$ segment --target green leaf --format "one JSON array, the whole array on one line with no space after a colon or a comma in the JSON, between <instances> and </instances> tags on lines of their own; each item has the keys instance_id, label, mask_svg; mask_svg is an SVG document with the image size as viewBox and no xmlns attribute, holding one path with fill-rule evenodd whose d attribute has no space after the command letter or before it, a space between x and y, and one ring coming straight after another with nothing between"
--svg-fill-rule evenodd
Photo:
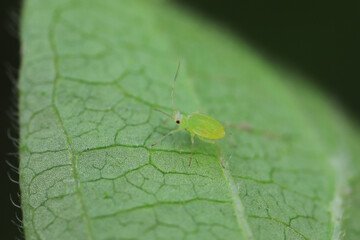
<instances>
[{"instance_id":1,"label":"green leaf","mask_svg":"<svg viewBox=\"0 0 360 240\"><path fill-rule=\"evenodd\" d=\"M242 40L168 1L125 0L75 1L26 0L23 8L22 31L23 56L20 85L20 110L21 142L20 183L25 235L27 239L265 239L357 239L359 235L360 201L358 132L314 89L303 83L305 78L288 72L264 59ZM152 149L150 145L177 126L173 123L163 124L164 116L153 110L157 108L171 112L170 91L177 64L181 58L182 64L175 90L175 104L184 114L199 110L223 123L231 123L226 137L219 141L226 168L221 167L214 146L196 139L192 166L188 166L191 149L190 136L186 131L169 137ZM242 129L240 123L247 123L252 129Z\"/></svg>"}]
</instances>

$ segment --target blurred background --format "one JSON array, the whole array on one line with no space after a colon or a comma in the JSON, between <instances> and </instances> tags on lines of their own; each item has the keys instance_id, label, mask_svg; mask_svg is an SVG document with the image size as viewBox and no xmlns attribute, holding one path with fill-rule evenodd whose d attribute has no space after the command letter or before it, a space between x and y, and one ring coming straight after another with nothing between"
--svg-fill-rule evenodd
<instances>
[{"instance_id":1,"label":"blurred background","mask_svg":"<svg viewBox=\"0 0 360 240\"><path fill-rule=\"evenodd\" d=\"M353 120L359 123L360 117L360 45L360 1L353 0L344 2L336 1L288 1L246 0L242 1L230 0L215 1L211 0L173 0L178 4L189 8L193 11L233 31L263 53L265 57L280 63L308 77L310 82L320 88L341 106ZM19 52L19 39L17 34L20 0L0 0L0 109L1 113L0 122L1 126L0 141L0 190L0 225L1 239L10 239L21 238L21 234L14 223L18 222L15 213L21 218L21 212L10 202L10 194L15 203L20 204L17 195L19 190L17 185L11 182L8 175L17 180L17 176L5 161L8 160L12 165L17 165L17 158L8 153L16 153L16 145L11 138L17 138L16 107L16 96L13 90L16 83L20 57Z\"/></svg>"}]
</instances>

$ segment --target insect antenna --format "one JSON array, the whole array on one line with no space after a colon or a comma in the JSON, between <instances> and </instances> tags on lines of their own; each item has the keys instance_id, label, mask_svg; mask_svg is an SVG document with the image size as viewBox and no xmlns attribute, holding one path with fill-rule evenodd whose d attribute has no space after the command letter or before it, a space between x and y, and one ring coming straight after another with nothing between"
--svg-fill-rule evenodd
<instances>
[{"instance_id":1,"label":"insect antenna","mask_svg":"<svg viewBox=\"0 0 360 240\"><path fill-rule=\"evenodd\" d=\"M165 115L171 119L174 118L172 116L165 112L159 109L152 109L154 110L164 114Z\"/></svg>"},{"instance_id":2,"label":"insect antenna","mask_svg":"<svg viewBox=\"0 0 360 240\"><path fill-rule=\"evenodd\" d=\"M174 79L172 87L171 95L172 107L173 112L174 110L174 100L173 102L174 88L175 84L178 74L180 68L181 62L179 61L176 73L174 77Z\"/></svg>"}]
</instances>

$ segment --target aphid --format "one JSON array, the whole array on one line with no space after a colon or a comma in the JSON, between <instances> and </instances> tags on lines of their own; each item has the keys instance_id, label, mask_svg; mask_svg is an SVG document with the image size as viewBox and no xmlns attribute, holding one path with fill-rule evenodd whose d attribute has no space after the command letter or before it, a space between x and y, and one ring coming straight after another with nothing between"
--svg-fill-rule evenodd
<instances>
[{"instance_id":1,"label":"aphid","mask_svg":"<svg viewBox=\"0 0 360 240\"><path fill-rule=\"evenodd\" d=\"M176 123L180 128L171 131L158 140L156 143L152 144L153 147L162 141L170 135L180 131L185 130L189 132L191 137L191 154L189 162L189 167L191 164L193 152L194 140L194 136L198 136L199 139L205 142L209 143L214 144L218 154L222 167L224 167L224 165L220 150L218 146L214 140L222 138L225 136L225 131L223 126L219 122L212 118L204 114L198 112L192 113L188 115L182 114L179 110L175 110L174 105L173 97L175 84L178 74L180 66L180 62L179 64L174 78L171 94L172 108L173 110L172 115L166 113L158 109L154 109L166 115L170 119Z\"/></svg>"}]
</instances>

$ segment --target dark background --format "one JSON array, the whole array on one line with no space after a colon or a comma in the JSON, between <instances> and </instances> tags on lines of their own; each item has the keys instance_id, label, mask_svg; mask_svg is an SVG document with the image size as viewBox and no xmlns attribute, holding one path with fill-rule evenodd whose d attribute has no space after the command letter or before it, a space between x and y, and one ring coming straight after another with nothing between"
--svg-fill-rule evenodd
<instances>
[{"instance_id":1,"label":"dark background","mask_svg":"<svg viewBox=\"0 0 360 240\"><path fill-rule=\"evenodd\" d=\"M10 195L15 204L19 205L19 199L18 195L19 190L18 185L12 182L8 175L10 175L12 179L17 180L18 176L5 161L15 166L19 165L17 156L12 154L17 152L16 140L18 137L17 120L16 113L17 98L16 94L17 70L19 66L19 42L17 30L19 9L20 5L18 0L0 0L0 239L8 240L19 239L23 239L21 232L21 228L17 229L21 224L16 216L21 217L21 211L13 205L10 199Z\"/></svg>"},{"instance_id":2,"label":"dark background","mask_svg":"<svg viewBox=\"0 0 360 240\"><path fill-rule=\"evenodd\" d=\"M216 1L212 0L177 0L178 3L184 5L229 28L243 37L255 47L260 49L266 55L309 76L313 83L321 88L339 102L352 118L359 122L360 116L360 99L359 95L360 67L360 1L333 2L329 1L289 1L247 0L243 1L229 0ZM19 62L19 40L17 36L19 5L20 0L0 0L0 108L1 114L0 122L1 126L0 139L0 213L1 239L13 239L17 237L21 238L21 234L14 222L18 222L15 213L21 217L21 212L11 203L9 195L18 204L18 186L10 181L8 175L9 173L16 181L17 175L4 160L8 160L13 165L17 165L17 157L8 154L17 152L16 145L11 138L17 138L16 101L17 97L15 89Z\"/></svg>"}]
</instances>

